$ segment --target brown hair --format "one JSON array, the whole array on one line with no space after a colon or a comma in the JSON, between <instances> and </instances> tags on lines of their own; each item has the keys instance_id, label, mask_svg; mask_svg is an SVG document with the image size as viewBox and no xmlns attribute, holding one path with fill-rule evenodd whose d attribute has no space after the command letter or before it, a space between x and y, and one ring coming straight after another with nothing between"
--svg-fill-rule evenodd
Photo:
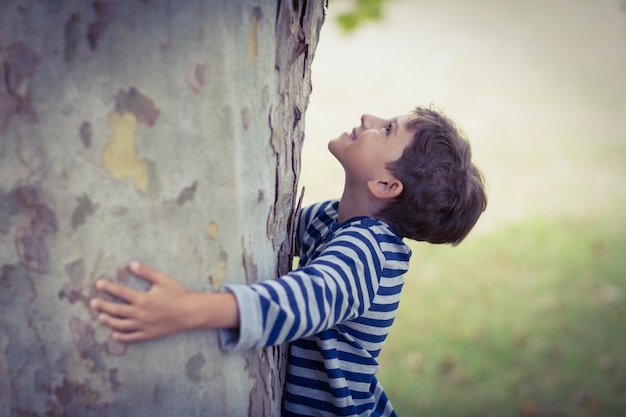
<instances>
[{"instance_id":1,"label":"brown hair","mask_svg":"<svg viewBox=\"0 0 626 417\"><path fill-rule=\"evenodd\" d=\"M457 245L466 237L486 207L487 202L483 176L471 160L471 147L464 135L453 122L431 106L430 108L418 107L412 113L406 128L415 132L413 142L406 147L401 157L386 167L403 183L403 192L378 213L382 220L388 223L398 235L419 241L425 241L436 244L445 243Z\"/></svg>"}]
</instances>

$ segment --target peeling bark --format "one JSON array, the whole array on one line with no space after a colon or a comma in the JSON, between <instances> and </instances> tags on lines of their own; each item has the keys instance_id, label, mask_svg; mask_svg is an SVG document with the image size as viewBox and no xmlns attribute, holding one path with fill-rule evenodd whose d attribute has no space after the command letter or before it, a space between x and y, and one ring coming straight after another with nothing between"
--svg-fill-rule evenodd
<instances>
[{"instance_id":1,"label":"peeling bark","mask_svg":"<svg viewBox=\"0 0 626 417\"><path fill-rule=\"evenodd\" d=\"M300 172L300 157L304 136L304 120L301 116L307 108L312 87L310 73L310 67L324 18L319 12L322 6L320 2L306 1L299 2L281 1L276 22L276 70L278 74L278 105L272 108L269 115L269 122L272 134L270 140L276 161L276 196L273 208L268 219L268 236L272 241L275 248L280 250L279 271L284 273L290 270L292 246L289 237L294 226L292 216L285 216L284 213L292 213L297 193L298 176ZM287 234L278 234L279 230L288 231Z\"/></svg>"}]
</instances>

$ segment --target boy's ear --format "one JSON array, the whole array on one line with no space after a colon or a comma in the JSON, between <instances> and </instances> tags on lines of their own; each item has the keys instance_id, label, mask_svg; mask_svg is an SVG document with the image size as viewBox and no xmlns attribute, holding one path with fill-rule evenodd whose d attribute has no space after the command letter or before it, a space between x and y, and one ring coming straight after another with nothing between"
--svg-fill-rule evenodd
<instances>
[{"instance_id":1,"label":"boy's ear","mask_svg":"<svg viewBox=\"0 0 626 417\"><path fill-rule=\"evenodd\" d=\"M403 189L403 185L401 181L395 178L391 178L386 180L371 180L366 183L372 195L377 198L382 199L388 199L397 197L401 193Z\"/></svg>"}]
</instances>

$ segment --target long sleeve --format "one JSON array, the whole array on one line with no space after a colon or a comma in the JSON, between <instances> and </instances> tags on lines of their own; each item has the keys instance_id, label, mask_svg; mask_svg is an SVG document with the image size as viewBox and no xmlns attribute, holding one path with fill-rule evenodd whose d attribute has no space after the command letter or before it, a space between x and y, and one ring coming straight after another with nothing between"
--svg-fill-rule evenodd
<instances>
[{"instance_id":1,"label":"long sleeve","mask_svg":"<svg viewBox=\"0 0 626 417\"><path fill-rule=\"evenodd\" d=\"M228 285L223 290L232 292L238 300L241 326L236 331L220 330L220 339L223 349L236 350L262 347L280 344L309 336L330 328L341 322L359 317L369 308L378 291L385 260L385 255L373 232L365 227L350 227L336 233L315 259L307 265L282 277L252 285Z\"/></svg>"}]
</instances>

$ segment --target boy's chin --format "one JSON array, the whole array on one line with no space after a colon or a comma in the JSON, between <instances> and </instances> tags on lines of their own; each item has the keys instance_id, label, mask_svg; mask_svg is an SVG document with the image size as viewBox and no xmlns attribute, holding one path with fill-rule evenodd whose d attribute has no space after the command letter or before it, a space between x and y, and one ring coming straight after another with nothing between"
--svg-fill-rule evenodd
<instances>
[{"instance_id":1,"label":"boy's chin","mask_svg":"<svg viewBox=\"0 0 626 417\"><path fill-rule=\"evenodd\" d=\"M341 138L336 138L329 141L327 147L330 153L337 159L339 159L338 157L338 153L339 149L341 146L340 142Z\"/></svg>"}]
</instances>

